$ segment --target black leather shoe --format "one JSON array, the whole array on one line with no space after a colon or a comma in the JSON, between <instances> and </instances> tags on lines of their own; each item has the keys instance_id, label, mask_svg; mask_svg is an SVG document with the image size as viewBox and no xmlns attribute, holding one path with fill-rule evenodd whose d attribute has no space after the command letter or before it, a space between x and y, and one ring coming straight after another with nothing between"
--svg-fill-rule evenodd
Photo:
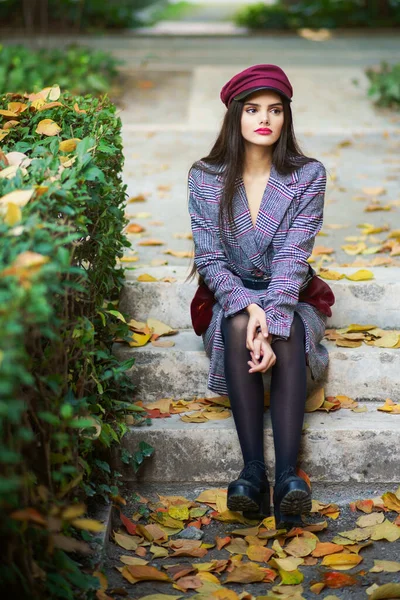
<instances>
[{"instance_id":1,"label":"black leather shoe","mask_svg":"<svg viewBox=\"0 0 400 600\"><path fill-rule=\"evenodd\" d=\"M288 467L279 477L275 483L273 497L274 513L276 524L276 529L297 526L305 526L301 516L303 514L310 513L312 506L311 491L308 485L304 479L297 475L293 467Z\"/></svg>"},{"instance_id":2,"label":"black leather shoe","mask_svg":"<svg viewBox=\"0 0 400 600\"><path fill-rule=\"evenodd\" d=\"M247 463L240 473L238 479L231 482L228 486L227 505L229 510L236 511L242 511L245 518L254 519L261 517L270 516L270 488L266 471L265 463L261 461L255 460Z\"/></svg>"}]
</instances>

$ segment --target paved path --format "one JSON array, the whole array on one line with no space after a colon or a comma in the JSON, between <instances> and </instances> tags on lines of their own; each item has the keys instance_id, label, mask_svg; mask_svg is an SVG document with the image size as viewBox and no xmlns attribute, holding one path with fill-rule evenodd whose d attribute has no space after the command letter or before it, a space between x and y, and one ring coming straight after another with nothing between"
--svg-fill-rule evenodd
<instances>
[{"instance_id":1,"label":"paved path","mask_svg":"<svg viewBox=\"0 0 400 600\"><path fill-rule=\"evenodd\" d=\"M192 242L173 235L191 231L187 210L186 180L188 170L193 161L207 154L216 137L225 109L219 99L219 92L223 84L235 73L249 65L264 61L280 64L288 74L295 91L293 105L295 129L304 151L322 160L328 169L329 177L326 201L324 235L316 243L335 248L333 264L352 264L357 257L347 255L339 246L349 242L347 236L361 236L357 225L365 222L380 225L400 225L399 182L400 115L374 106L366 94L368 83L363 67L382 59L390 61L398 52L400 41L393 38L339 37L325 43L313 43L295 36L268 36L245 38L142 38L130 42L130 61L126 64L131 86L123 97L121 114L124 124L124 141L127 160L125 174L131 196L146 194L147 203L128 205L128 214L151 213L151 217L133 217L132 221L141 223L147 228L140 236L161 239L166 245L158 247L136 247L141 265L151 264L152 260L168 259L169 264L188 264L188 260L162 254L165 249L191 250ZM382 203L395 202L391 211L364 212L369 200L361 188L383 186L387 192L381 197ZM368 247L379 244L387 236L383 233L365 241ZM139 70L130 71L131 64L144 60L149 45L153 48ZM330 229L332 225L343 225L344 229Z\"/></svg>"},{"instance_id":2,"label":"paved path","mask_svg":"<svg viewBox=\"0 0 400 600\"><path fill-rule=\"evenodd\" d=\"M329 176L326 199L323 235L316 242L335 249L333 264L350 264L359 257L348 256L341 248L349 236L360 236L359 224L366 223L400 228L399 184L400 146L400 115L373 105L366 93L368 82L363 69L384 60L394 64L400 54L400 39L397 33L372 33L347 33L335 34L331 40L321 43L309 41L294 34L211 37L197 36L147 36L136 33L110 36L48 38L45 43L59 46L73 41L108 50L126 62L122 68L128 85L120 102L126 160L124 175L130 197L145 194L146 202L129 204L127 210L133 221L143 225L146 231L131 237L140 258L139 266L149 265L153 259L168 260L169 264L188 265L190 260L163 254L164 250L191 251L193 242L173 235L191 232L187 211L187 172L193 162L208 153L217 135L225 109L219 98L220 88L233 74L252 64L267 62L279 64L287 73L294 86L293 108L295 131L305 152L320 159L327 167ZM383 187L386 193L379 198L383 204L394 203L390 211L364 212L369 199L361 190L366 187ZM136 244L144 237L158 238L165 243L161 246L141 247ZM387 237L384 233L365 240L368 247L377 245ZM344 225L344 229L332 229L330 225ZM39 37L35 43L44 43Z\"/></svg>"}]
</instances>

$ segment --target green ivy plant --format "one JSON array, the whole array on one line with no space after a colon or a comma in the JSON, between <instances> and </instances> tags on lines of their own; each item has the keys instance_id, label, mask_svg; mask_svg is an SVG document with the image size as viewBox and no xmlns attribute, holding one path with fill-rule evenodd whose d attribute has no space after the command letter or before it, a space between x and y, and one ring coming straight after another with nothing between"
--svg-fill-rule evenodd
<instances>
[{"instance_id":1,"label":"green ivy plant","mask_svg":"<svg viewBox=\"0 0 400 600\"><path fill-rule=\"evenodd\" d=\"M120 119L108 97L60 95L57 86L41 94L27 97L14 93L0 98L0 374L0 534L6 551L0 570L0 579L16 597L38 599L72 599L93 597L100 582L78 558L88 552L91 533L101 527L98 523L82 519L88 498L102 498L109 503L117 493L120 475L109 462L110 450L118 446L127 429L126 416L133 415L135 424L149 424L146 411L132 401L135 386L127 373L135 360L119 362L112 351L115 340L129 340L131 335L126 316L118 310L119 294L125 277L119 259L130 244L123 232L127 222L124 212L126 189L121 177L123 162ZM153 451L151 446L143 443L132 456L123 453L122 457L136 470Z\"/></svg>"}]
</instances>

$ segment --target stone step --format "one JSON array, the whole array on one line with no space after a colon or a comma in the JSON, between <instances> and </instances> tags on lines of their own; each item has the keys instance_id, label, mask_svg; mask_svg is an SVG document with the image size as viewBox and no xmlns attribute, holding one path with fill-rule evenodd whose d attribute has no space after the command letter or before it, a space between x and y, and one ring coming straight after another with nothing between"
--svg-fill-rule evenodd
<instances>
[{"instance_id":1,"label":"stone step","mask_svg":"<svg viewBox=\"0 0 400 600\"><path fill-rule=\"evenodd\" d=\"M126 344L114 343L113 352L121 361L135 356L135 363L128 373L136 384L137 398L147 402L166 397L180 398L203 397L211 397L217 395L207 389L207 380L209 360L204 351L202 339L191 330L181 330L175 336L168 338L175 341L175 346L167 348L155 347L149 344L139 348L131 348ZM309 393L317 386L324 386L326 395L347 395L355 399L378 400L382 401L388 397L395 401L400 401L400 351L396 349L386 349L364 345L357 348L338 348L334 343L324 339L322 343L328 349L330 356L329 366L324 379L317 383L311 380L309 368L307 369ZM270 370L264 374L264 384L269 386Z\"/></svg>"},{"instance_id":2,"label":"stone step","mask_svg":"<svg viewBox=\"0 0 400 600\"><path fill-rule=\"evenodd\" d=\"M131 271L126 271L126 281L120 297L120 309L135 319L144 320L148 317L154 317L178 329L191 328L190 303L197 286L197 278L190 283L184 283L190 269L183 266L165 267L141 267ZM400 328L400 269L396 267L376 267L370 269L374 274L374 280L355 282L345 279L327 282L333 291L336 301L332 308L332 317L328 318L327 327L340 327L353 323L372 324L384 328ZM157 278L171 276L177 279L176 283L158 282L138 282L137 277L145 272ZM346 274L354 273L357 269L350 267L331 268Z\"/></svg>"},{"instance_id":3,"label":"stone step","mask_svg":"<svg viewBox=\"0 0 400 600\"><path fill-rule=\"evenodd\" d=\"M367 403L368 412L355 413L347 409L341 409L332 413L315 412L305 414L301 447L298 464L309 475L312 482L337 483L398 483L400 479L400 463L397 450L400 424L398 416L377 411L378 403ZM236 477L242 465L240 449L232 415L229 419L202 423L184 423L178 414L164 419L154 419L149 427L131 427L122 440L124 447L134 452L142 439L156 448L153 456L145 461L140 471L140 480L148 482L227 482ZM273 482L274 450L270 414L268 409L264 414L264 436L265 458ZM133 469L118 465L126 481L135 479Z\"/></svg>"}]
</instances>

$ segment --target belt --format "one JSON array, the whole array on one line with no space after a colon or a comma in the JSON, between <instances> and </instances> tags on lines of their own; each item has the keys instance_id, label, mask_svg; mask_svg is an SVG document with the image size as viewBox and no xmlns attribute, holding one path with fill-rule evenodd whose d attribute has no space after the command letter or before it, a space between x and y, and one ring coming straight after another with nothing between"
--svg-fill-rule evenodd
<instances>
[{"instance_id":1,"label":"belt","mask_svg":"<svg viewBox=\"0 0 400 600\"><path fill-rule=\"evenodd\" d=\"M271 281L271 279L267 280L259 280L245 279L241 280L245 288L247 288L256 290L267 289ZM300 292L307 288L308 285L313 277L313 274L307 276L300 288Z\"/></svg>"},{"instance_id":2,"label":"belt","mask_svg":"<svg viewBox=\"0 0 400 600\"><path fill-rule=\"evenodd\" d=\"M251 289L259 290L262 289L267 289L269 285L270 281L271 280L260 280L242 279L242 284L243 282L244 287Z\"/></svg>"}]
</instances>

